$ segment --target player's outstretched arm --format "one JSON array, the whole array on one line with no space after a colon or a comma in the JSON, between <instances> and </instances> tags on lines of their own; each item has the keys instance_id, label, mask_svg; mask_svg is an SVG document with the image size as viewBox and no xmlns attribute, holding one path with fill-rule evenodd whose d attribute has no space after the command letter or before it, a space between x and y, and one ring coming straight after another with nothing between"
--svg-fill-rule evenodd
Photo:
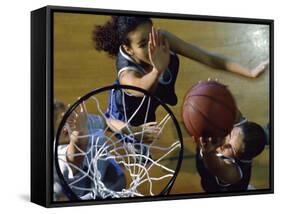
<instances>
[{"instance_id":1,"label":"player's outstretched arm","mask_svg":"<svg viewBox=\"0 0 281 214\"><path fill-rule=\"evenodd\" d=\"M184 41L171 33L167 31L161 30L161 32L165 37L169 41L170 49L176 53L194 60L216 69L220 69L241 75L246 77L255 78L257 77L267 69L269 64L269 60L262 62L254 68L252 69L247 68L227 58L227 57L210 52L197 46Z\"/></svg>"}]
</instances>

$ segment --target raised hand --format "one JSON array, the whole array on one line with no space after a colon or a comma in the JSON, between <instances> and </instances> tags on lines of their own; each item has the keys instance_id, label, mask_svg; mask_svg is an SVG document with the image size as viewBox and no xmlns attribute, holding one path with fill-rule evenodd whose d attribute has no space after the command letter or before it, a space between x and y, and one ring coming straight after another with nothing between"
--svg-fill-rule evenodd
<instances>
[{"instance_id":1,"label":"raised hand","mask_svg":"<svg viewBox=\"0 0 281 214\"><path fill-rule=\"evenodd\" d=\"M83 135L87 135L88 131L87 126L88 118L86 108L84 103L83 103L78 106L78 108L73 111L70 115L67 120L67 123L69 127L68 131L70 135L70 139L66 154L67 156L67 161L75 165L79 168L81 164L84 159L84 155L75 155L77 154L81 154L82 151L86 151L87 146L89 141L88 142L88 137L83 136ZM71 166L70 166L74 175L78 172L76 168Z\"/></svg>"},{"instance_id":2,"label":"raised hand","mask_svg":"<svg viewBox=\"0 0 281 214\"><path fill-rule=\"evenodd\" d=\"M75 131L76 135L78 131L79 135L86 134L88 129L87 128L87 122L88 120L86 108L84 103L83 103L79 105L78 109L74 110L69 117L67 121L68 124L70 129L73 133L73 135Z\"/></svg>"},{"instance_id":3,"label":"raised hand","mask_svg":"<svg viewBox=\"0 0 281 214\"><path fill-rule=\"evenodd\" d=\"M262 62L257 66L254 68L250 70L251 76L255 78L256 77L257 77L262 73L266 71L269 66L269 60L265 60L267 61Z\"/></svg>"},{"instance_id":4,"label":"raised hand","mask_svg":"<svg viewBox=\"0 0 281 214\"><path fill-rule=\"evenodd\" d=\"M157 122L149 122L137 127L137 131L134 136L139 140L141 140L142 139L144 143L151 143L156 140L159 139L160 131L161 128L159 127Z\"/></svg>"},{"instance_id":5,"label":"raised hand","mask_svg":"<svg viewBox=\"0 0 281 214\"><path fill-rule=\"evenodd\" d=\"M161 73L165 71L165 70L169 64L170 58L169 48L169 44L168 42L163 36L158 29L156 31L154 27L152 27L152 31L149 35L148 49L149 59L151 64L157 71Z\"/></svg>"}]
</instances>

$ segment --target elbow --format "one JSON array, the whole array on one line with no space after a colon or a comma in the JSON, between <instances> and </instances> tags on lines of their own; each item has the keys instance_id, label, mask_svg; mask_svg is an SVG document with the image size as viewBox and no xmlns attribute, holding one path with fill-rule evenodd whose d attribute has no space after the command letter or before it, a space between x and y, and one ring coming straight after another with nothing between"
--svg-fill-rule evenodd
<instances>
[{"instance_id":1,"label":"elbow","mask_svg":"<svg viewBox=\"0 0 281 214\"><path fill-rule=\"evenodd\" d=\"M151 86L152 87L148 87L145 83L143 85L143 82L139 81L134 84L131 84L131 86L134 86L141 89L146 91L150 93L153 93L155 89L155 87ZM139 97L143 97L145 94L142 92L138 90L130 89L131 90L126 90L128 93L134 96Z\"/></svg>"},{"instance_id":2,"label":"elbow","mask_svg":"<svg viewBox=\"0 0 281 214\"><path fill-rule=\"evenodd\" d=\"M156 87L156 84L154 83L152 83L146 79L142 78L126 79L126 81L122 81L124 80L120 79L120 84L125 85L136 87L141 89L145 91L148 91L149 93L153 93ZM130 95L132 95L138 97L143 97L145 95L141 90L133 89L128 89L124 90Z\"/></svg>"},{"instance_id":3,"label":"elbow","mask_svg":"<svg viewBox=\"0 0 281 214\"><path fill-rule=\"evenodd\" d=\"M127 93L136 97L143 97L144 95L145 94L141 92L136 90L133 90L129 89L131 90L126 90Z\"/></svg>"},{"instance_id":4,"label":"elbow","mask_svg":"<svg viewBox=\"0 0 281 214\"><path fill-rule=\"evenodd\" d=\"M143 97L144 95L145 94L141 92L141 91L133 89L125 89L126 93L130 95L132 95L138 97ZM123 85L131 86L143 89L143 90L147 90L144 88L143 87L139 81L135 81L133 82L127 82L125 83L119 82Z\"/></svg>"}]
</instances>

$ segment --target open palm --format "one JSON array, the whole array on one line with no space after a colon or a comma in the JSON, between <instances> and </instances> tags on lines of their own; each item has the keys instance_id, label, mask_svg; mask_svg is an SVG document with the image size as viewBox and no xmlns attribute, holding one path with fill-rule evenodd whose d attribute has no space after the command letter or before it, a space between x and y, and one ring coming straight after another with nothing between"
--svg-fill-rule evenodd
<instances>
[{"instance_id":1,"label":"open palm","mask_svg":"<svg viewBox=\"0 0 281 214\"><path fill-rule=\"evenodd\" d=\"M155 69L161 73L166 69L168 65L170 60L169 45L168 41L163 37L159 31L160 30L155 30L152 26L152 31L149 35L149 41L148 45L149 47L148 49L149 57L151 64Z\"/></svg>"}]
</instances>

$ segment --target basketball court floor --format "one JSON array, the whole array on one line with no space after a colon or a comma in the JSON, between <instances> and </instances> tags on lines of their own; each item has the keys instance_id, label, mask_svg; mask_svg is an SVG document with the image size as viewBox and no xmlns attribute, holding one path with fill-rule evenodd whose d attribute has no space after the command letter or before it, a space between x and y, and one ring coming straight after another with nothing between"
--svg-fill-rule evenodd
<instances>
[{"instance_id":1,"label":"basketball court floor","mask_svg":"<svg viewBox=\"0 0 281 214\"><path fill-rule=\"evenodd\" d=\"M104 23L109 18L106 16L100 16L84 14L78 14L56 13L54 17L54 98L66 104L75 102L77 98L96 88L112 84L116 77L115 63L114 59L108 57L105 53L97 52L94 48L91 38L91 33L95 25ZM180 69L176 85L176 92L178 96L178 104L171 108L180 124L185 148L184 153L184 158L182 166L171 193L177 194L190 193L198 193L203 191L200 185L200 179L195 167L195 146L191 139L186 133L181 116L181 111L184 97L188 89L200 80L205 80L209 78L217 79L228 86L235 98L238 106L240 110L249 120L254 121L264 126L268 124L270 107L269 103L270 99L269 94L269 69L256 79L247 78L226 72L212 69L186 58L180 56ZM242 24L215 22L157 19L153 19L154 26L167 30L188 42L199 46L213 52L224 55L245 66L252 68L269 57L269 26L252 24ZM257 189L262 189L269 188L269 147L267 146L261 155L254 160L253 165L252 176L250 184ZM174 134L167 132L166 135Z\"/></svg>"}]
</instances>

